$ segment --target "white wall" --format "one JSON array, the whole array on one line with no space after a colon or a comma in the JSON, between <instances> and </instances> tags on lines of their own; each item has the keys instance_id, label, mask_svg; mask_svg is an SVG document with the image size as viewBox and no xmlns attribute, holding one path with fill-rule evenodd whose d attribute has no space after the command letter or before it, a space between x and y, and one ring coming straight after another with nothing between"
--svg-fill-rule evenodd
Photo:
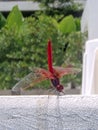
<instances>
[{"instance_id":1,"label":"white wall","mask_svg":"<svg viewBox=\"0 0 98 130\"><path fill-rule=\"evenodd\" d=\"M86 6L85 6L81 21L81 31L83 32L88 31L88 40L93 39L94 39L98 38L98 0L87 0Z\"/></svg>"}]
</instances>

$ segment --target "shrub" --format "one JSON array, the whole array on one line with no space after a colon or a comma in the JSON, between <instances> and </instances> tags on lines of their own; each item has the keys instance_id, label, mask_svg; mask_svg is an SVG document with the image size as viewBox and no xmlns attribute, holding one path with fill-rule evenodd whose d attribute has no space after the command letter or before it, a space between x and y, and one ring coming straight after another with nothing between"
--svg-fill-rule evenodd
<instances>
[{"instance_id":1,"label":"shrub","mask_svg":"<svg viewBox=\"0 0 98 130\"><path fill-rule=\"evenodd\" d=\"M67 16L69 17L65 18L59 23L53 18L44 14L38 15L37 18L31 16L31 17L24 18L22 14L19 10L17 6L15 6L10 13L7 18L5 25L0 31L0 76L0 87L3 88L12 88L13 85L19 80L23 77L30 72L30 67L40 67L47 68L47 45L48 39L52 39L53 44L53 48L54 64L59 66L72 62L72 64L77 64L79 59L79 66L81 63L79 58L77 54L73 55L73 50L75 49L78 54L78 50L81 56L82 48L82 46L81 41L75 41L77 36L81 36L80 32L79 34L75 33L78 25L75 20L72 16ZM68 18L73 20L72 22L68 23ZM66 46L67 42L69 45L68 44L68 49L66 52ZM65 27L65 30L60 29ZM70 28L70 24L72 24L71 28ZM67 32L66 29L66 27L67 28ZM76 58L76 56L77 57L77 61ZM71 32L72 34L69 33Z\"/></svg>"}]
</instances>

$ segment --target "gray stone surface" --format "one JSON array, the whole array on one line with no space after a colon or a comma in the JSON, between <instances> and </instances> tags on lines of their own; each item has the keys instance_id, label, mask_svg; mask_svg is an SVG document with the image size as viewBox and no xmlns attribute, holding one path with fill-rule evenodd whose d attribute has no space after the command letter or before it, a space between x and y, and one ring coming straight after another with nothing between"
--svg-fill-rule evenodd
<instances>
[{"instance_id":1,"label":"gray stone surface","mask_svg":"<svg viewBox=\"0 0 98 130\"><path fill-rule=\"evenodd\" d=\"M8 0L6 1L0 1L0 11L5 11L3 12L10 11L11 11L14 6L17 5L18 5L19 9L22 11L30 11L39 10L40 8L38 3L37 2L29 1L12 1L14 0L10 1Z\"/></svg>"},{"instance_id":2,"label":"gray stone surface","mask_svg":"<svg viewBox=\"0 0 98 130\"><path fill-rule=\"evenodd\" d=\"M1 96L0 99L0 130L98 130L98 96L92 96L88 97L80 96L72 95L74 96L69 95L71 96L58 96L60 97L54 96Z\"/></svg>"}]
</instances>

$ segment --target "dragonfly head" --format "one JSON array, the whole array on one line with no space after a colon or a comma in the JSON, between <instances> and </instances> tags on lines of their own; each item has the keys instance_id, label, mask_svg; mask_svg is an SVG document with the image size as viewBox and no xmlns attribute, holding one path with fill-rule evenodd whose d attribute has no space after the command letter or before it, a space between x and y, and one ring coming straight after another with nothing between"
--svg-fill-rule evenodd
<instances>
[{"instance_id":1,"label":"dragonfly head","mask_svg":"<svg viewBox=\"0 0 98 130\"><path fill-rule=\"evenodd\" d=\"M57 91L62 92L62 90L65 88L61 85L57 85L56 89L57 87Z\"/></svg>"}]
</instances>

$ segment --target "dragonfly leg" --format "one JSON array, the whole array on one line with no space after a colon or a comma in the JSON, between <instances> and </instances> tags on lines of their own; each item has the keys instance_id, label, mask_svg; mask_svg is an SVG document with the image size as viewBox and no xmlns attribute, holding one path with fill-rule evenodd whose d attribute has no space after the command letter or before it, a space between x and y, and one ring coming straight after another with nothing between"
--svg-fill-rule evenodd
<instances>
[{"instance_id":1,"label":"dragonfly leg","mask_svg":"<svg viewBox=\"0 0 98 130\"><path fill-rule=\"evenodd\" d=\"M48 90L49 95L51 92L52 96L54 92L53 91L55 90L53 86L50 86L50 88Z\"/></svg>"},{"instance_id":2,"label":"dragonfly leg","mask_svg":"<svg viewBox=\"0 0 98 130\"><path fill-rule=\"evenodd\" d=\"M63 93L65 96L65 92L64 91L60 92Z\"/></svg>"},{"instance_id":3,"label":"dragonfly leg","mask_svg":"<svg viewBox=\"0 0 98 130\"><path fill-rule=\"evenodd\" d=\"M62 91L60 92L56 90L56 95L61 96L66 94Z\"/></svg>"}]
</instances>

